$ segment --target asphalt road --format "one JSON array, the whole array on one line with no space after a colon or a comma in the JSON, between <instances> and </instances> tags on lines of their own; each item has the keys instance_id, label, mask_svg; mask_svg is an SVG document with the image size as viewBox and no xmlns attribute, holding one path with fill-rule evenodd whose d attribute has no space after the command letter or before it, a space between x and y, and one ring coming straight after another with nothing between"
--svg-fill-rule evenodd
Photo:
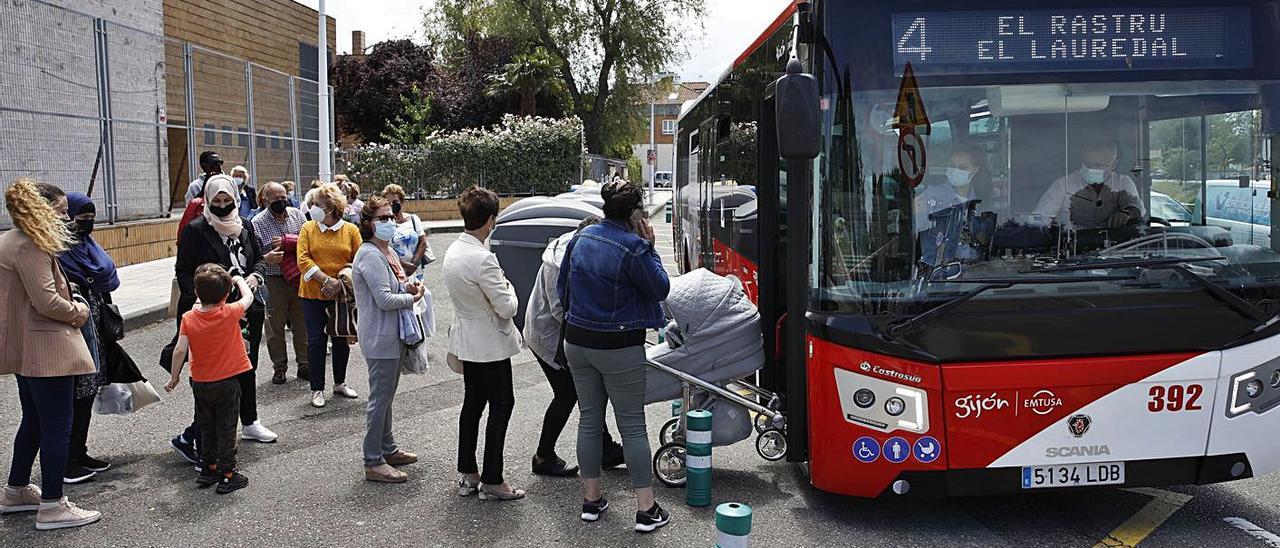
<instances>
[{"instance_id":1,"label":"asphalt road","mask_svg":"<svg viewBox=\"0 0 1280 548\"><path fill-rule=\"evenodd\" d=\"M685 506L682 491L658 487L659 498L673 513L673 523L653 536L631 533L633 504L625 471L607 473L605 483L614 506L599 523L585 524L578 520L580 497L577 481L533 476L528 468L550 390L538 367L525 356L515 359L516 408L506 445L508 479L529 491L527 500L501 503L458 497L453 490L457 421L461 400L462 380L441 364L424 376L404 377L395 403L396 436L404 448L420 453L421 462L406 468L411 481L395 486L363 481L360 451L367 389L365 364L357 349L352 354L348 383L362 394L359 400L332 400L326 409L310 408L307 383L294 380L283 386L271 385L269 371L258 374L261 419L282 436L276 444L242 443L239 461L251 485L226 497L193 487L194 471L171 451L166 442L191 420L191 394L186 386L154 406L129 417L95 417L90 439L91 452L115 465L92 482L66 488L73 501L105 513L102 522L75 530L36 532L32 514L0 516L0 534L4 546L417 546L712 546L715 534L713 510ZM1093 546L1152 504L1153 496L1122 490L1085 491L953 500L860 500L821 493L811 488L799 466L762 461L750 441L715 450L714 500L744 502L754 507L754 546ZM1192 497L1142 541L1142 546L1267 546L1223 519L1237 516L1269 531L1280 531L1280 475L1226 484L1168 490ZM154 365L158 351L172 334L172 324L164 323L129 333L123 344L158 386L166 376ZM0 439L10 439L20 417L13 378L0 378ZM440 323L451 318L445 287L433 283ZM575 423L571 422L559 444L560 453L572 461ZM650 433L670 414L667 405L650 406ZM441 256L455 235L438 235L432 241ZM0 443L0 463L9 463L11 445ZM442 337L431 340L435 354L443 355ZM428 279L439 280L439 264L429 267ZM669 253L669 237L664 233L663 251Z\"/></svg>"}]
</instances>

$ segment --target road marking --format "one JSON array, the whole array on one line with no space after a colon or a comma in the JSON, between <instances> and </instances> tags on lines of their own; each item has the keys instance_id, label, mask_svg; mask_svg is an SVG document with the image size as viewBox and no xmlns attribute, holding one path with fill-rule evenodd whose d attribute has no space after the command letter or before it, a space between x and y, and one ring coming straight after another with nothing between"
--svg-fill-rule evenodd
<instances>
[{"instance_id":1,"label":"road marking","mask_svg":"<svg viewBox=\"0 0 1280 548\"><path fill-rule=\"evenodd\" d=\"M1275 534L1260 527L1245 519L1237 517L1228 517L1223 520L1272 547L1276 548L1280 548L1280 535Z\"/></svg>"},{"instance_id":2,"label":"road marking","mask_svg":"<svg viewBox=\"0 0 1280 548\"><path fill-rule=\"evenodd\" d=\"M1129 519L1114 530L1105 538L1094 545L1094 548L1132 547L1137 545L1152 533L1187 502L1194 497L1189 495L1151 488L1131 488L1124 491L1151 496L1152 500Z\"/></svg>"}]
</instances>

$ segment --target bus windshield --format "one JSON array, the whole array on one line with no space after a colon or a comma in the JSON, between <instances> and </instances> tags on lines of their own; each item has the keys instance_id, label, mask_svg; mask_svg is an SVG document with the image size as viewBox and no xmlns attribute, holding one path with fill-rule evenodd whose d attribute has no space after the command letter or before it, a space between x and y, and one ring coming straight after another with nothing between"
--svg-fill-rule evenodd
<instances>
[{"instance_id":1,"label":"bus windshield","mask_svg":"<svg viewBox=\"0 0 1280 548\"><path fill-rule=\"evenodd\" d=\"M1053 306L1098 308L1158 294L1164 303L1180 294L1203 304L1205 291L1221 288L1240 298L1262 322L1274 314L1280 259L1271 240L1271 138L1266 120L1280 105L1280 81L1253 68L1252 43L1228 37L1233 28L1252 37L1248 7L1242 4L1215 14L1181 8L1144 10L1140 25L1112 10L1044 10L859 13L878 21L870 32L855 33L832 12L825 13L827 41L844 43L825 52L823 112L828 122L823 154L818 163L813 275L818 310L883 316L900 323L959 295L974 301L1015 300L1020 308L1051 300ZM1207 22L1195 39L1177 33L1197 16ZM1152 48L1157 38L1174 51L1159 60ZM1082 16L1089 36L1070 34ZM971 34L957 36L960 22ZM1192 70L1176 73L1179 61ZM934 43L919 41L927 30ZM990 291L972 291L986 283Z\"/></svg>"}]
</instances>

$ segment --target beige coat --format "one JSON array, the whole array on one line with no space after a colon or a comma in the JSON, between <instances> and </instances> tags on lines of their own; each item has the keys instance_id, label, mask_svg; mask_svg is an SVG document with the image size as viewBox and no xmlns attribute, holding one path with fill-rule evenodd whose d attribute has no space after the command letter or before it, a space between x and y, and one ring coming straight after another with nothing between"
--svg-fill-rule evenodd
<instances>
[{"instance_id":1,"label":"beige coat","mask_svg":"<svg viewBox=\"0 0 1280 548\"><path fill-rule=\"evenodd\" d=\"M449 329L449 351L463 361L484 363L504 360L520 353L523 340L512 319L518 311L517 296L494 255L484 244L474 237L464 233L448 248L444 260L444 280L454 307L454 318Z\"/></svg>"},{"instance_id":2,"label":"beige coat","mask_svg":"<svg viewBox=\"0 0 1280 548\"><path fill-rule=\"evenodd\" d=\"M55 257L39 249L31 239L19 229L12 229L0 234L0 374L18 374L28 377L52 377L95 373L95 366L79 327L87 321L89 311L86 305L71 300L70 286Z\"/></svg>"}]
</instances>

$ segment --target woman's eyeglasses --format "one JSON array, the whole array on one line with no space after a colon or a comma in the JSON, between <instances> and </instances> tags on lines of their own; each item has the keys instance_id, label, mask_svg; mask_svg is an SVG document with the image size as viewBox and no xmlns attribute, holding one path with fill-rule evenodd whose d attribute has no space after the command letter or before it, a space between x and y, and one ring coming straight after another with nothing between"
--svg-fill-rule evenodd
<instances>
[{"instance_id":1,"label":"woman's eyeglasses","mask_svg":"<svg viewBox=\"0 0 1280 548\"><path fill-rule=\"evenodd\" d=\"M383 222L396 220L394 215L382 215L374 217L374 220L378 222Z\"/></svg>"}]
</instances>

